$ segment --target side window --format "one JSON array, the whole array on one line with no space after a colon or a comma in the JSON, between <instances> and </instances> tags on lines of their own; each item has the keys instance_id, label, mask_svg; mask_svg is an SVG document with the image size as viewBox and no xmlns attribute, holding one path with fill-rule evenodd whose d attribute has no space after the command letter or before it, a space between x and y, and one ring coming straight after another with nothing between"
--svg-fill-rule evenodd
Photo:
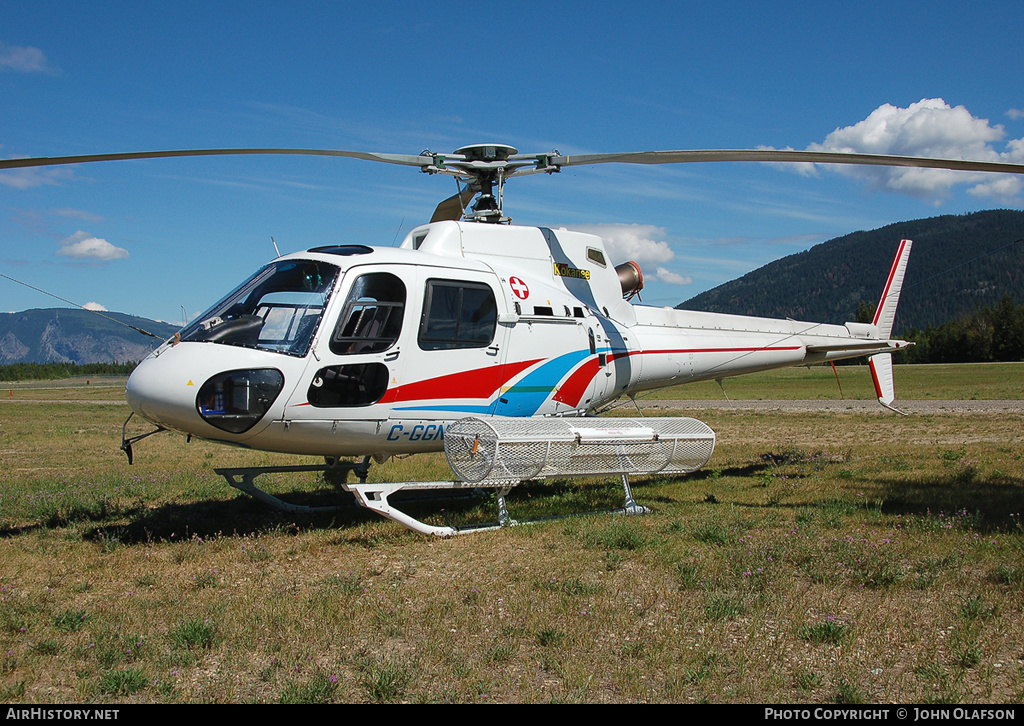
<instances>
[{"instance_id":1,"label":"side window","mask_svg":"<svg viewBox=\"0 0 1024 726\"><path fill-rule=\"evenodd\" d=\"M313 407L353 407L370 405L380 400L387 390L389 379L389 370L383 363L373 362L361 364L351 364L326 367L319 370L313 380L307 392L307 399Z\"/></svg>"},{"instance_id":2,"label":"side window","mask_svg":"<svg viewBox=\"0 0 1024 726\"><path fill-rule=\"evenodd\" d=\"M357 278L350 291L338 323L330 340L330 348L333 353L341 355L348 354L381 352L392 346L398 338L401 330L406 297L406 290L403 282L397 277L389 273L368 273Z\"/></svg>"},{"instance_id":3,"label":"side window","mask_svg":"<svg viewBox=\"0 0 1024 726\"><path fill-rule=\"evenodd\" d=\"M446 280L427 280L423 311L418 338L419 346L425 350L486 347L492 342L497 322L497 309L494 295L490 287L485 284Z\"/></svg>"}]
</instances>

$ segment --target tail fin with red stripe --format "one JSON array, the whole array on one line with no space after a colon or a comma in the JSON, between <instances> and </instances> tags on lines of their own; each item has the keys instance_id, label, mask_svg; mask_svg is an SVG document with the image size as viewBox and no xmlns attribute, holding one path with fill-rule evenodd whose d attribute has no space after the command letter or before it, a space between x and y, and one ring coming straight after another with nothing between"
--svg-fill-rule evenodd
<instances>
[{"instance_id":1,"label":"tail fin with red stripe","mask_svg":"<svg viewBox=\"0 0 1024 726\"><path fill-rule=\"evenodd\" d=\"M898 251L893 263L882 295L875 312L873 323L878 329L878 336L885 339L890 337L907 264L912 245L911 240L902 240Z\"/></svg>"},{"instance_id":2,"label":"tail fin with red stripe","mask_svg":"<svg viewBox=\"0 0 1024 726\"><path fill-rule=\"evenodd\" d=\"M905 274L906 267L912 245L911 240L902 240L898 251L893 263L873 320L880 338L886 339L891 336L897 306ZM885 407L902 414L902 412L892 406L895 399L892 360L890 353L880 353L869 357L869 365L879 403Z\"/></svg>"}]
</instances>

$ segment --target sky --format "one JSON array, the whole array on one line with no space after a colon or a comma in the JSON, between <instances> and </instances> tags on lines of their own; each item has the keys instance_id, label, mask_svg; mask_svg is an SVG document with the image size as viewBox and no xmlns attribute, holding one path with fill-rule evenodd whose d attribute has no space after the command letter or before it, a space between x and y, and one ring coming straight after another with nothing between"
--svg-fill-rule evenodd
<instances>
[{"instance_id":1,"label":"sky","mask_svg":"<svg viewBox=\"0 0 1024 726\"><path fill-rule=\"evenodd\" d=\"M691 2L374 2L65 2L6 0L0 7L0 158L217 147L299 147L414 154L480 143L507 143L522 152L588 153L711 148L827 149L1024 162L1024 45L1020 41L1024 6L1015 2ZM413 168L350 159L260 156L147 160L0 172L0 312L67 305L40 290L77 304L179 323L196 316L275 255L327 244L396 245L456 188L451 177L426 175ZM603 235L616 262L635 259L645 271L644 304L673 305L772 261L838 236L906 220L996 208L1024 209L1024 178L955 172L724 163L657 166L599 164L509 180L504 209L516 224L580 229Z\"/></svg>"}]
</instances>

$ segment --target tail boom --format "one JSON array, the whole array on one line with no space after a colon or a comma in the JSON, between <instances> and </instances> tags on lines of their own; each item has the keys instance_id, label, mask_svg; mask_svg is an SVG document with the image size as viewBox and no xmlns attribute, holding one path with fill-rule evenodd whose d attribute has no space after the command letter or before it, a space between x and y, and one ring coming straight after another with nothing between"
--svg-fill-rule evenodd
<instances>
[{"instance_id":1,"label":"tail boom","mask_svg":"<svg viewBox=\"0 0 1024 726\"><path fill-rule=\"evenodd\" d=\"M913 344L890 338L912 242L902 239L871 323L824 324L693 311L636 307L636 332L638 347L627 354L638 364L632 369L627 393L681 383L723 378L776 368L810 365L867 356L879 403L892 411L895 398L891 353Z\"/></svg>"}]
</instances>

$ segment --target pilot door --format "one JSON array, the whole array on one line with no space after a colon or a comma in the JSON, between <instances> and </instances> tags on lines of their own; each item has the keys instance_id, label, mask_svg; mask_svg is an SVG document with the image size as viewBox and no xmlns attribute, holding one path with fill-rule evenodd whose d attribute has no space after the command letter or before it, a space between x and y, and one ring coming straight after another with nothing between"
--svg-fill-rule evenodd
<instances>
[{"instance_id":1,"label":"pilot door","mask_svg":"<svg viewBox=\"0 0 1024 726\"><path fill-rule=\"evenodd\" d=\"M385 400L389 389L398 380L402 349L402 339L410 302L409 281L396 274L396 267L359 266L348 270L341 284L341 302L331 307L316 338L303 381L295 390L286 412L286 429L302 440L311 442L319 453L331 451L344 455L379 452L378 443L389 417Z\"/></svg>"}]
</instances>

